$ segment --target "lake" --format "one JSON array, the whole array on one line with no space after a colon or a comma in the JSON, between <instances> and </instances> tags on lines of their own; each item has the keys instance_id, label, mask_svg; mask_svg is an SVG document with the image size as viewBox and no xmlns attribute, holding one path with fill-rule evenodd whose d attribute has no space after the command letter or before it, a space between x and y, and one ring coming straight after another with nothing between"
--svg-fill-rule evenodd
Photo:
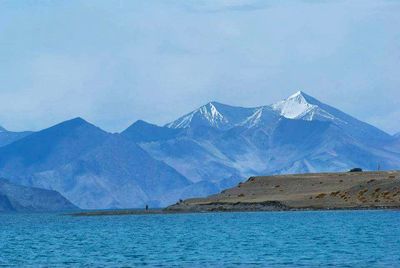
<instances>
[{"instance_id":1,"label":"lake","mask_svg":"<svg viewBox=\"0 0 400 268\"><path fill-rule=\"evenodd\" d=\"M334 211L223 213L114 216L92 217L75 217L56 214L0 214L0 266L132 266L227 267L312 267L316 266L365 267L400 267L400 211L384 211Z\"/></svg>"}]
</instances>

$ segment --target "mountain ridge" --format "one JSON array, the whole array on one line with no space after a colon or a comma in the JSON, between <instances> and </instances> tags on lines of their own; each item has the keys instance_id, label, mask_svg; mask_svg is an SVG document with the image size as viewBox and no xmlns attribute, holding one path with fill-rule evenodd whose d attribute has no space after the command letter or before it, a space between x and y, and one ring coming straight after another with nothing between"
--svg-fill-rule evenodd
<instances>
[{"instance_id":1,"label":"mountain ridge","mask_svg":"<svg viewBox=\"0 0 400 268\"><path fill-rule=\"evenodd\" d=\"M248 108L236 106L232 106L216 102L211 102L199 108L176 120L165 125L170 128L187 128L192 126L191 121L197 119L193 124L195 128L198 124L197 121L202 121L202 125L225 129L240 126L254 126L263 121L259 119L264 116L271 120L277 120L280 116L289 119L305 120L310 121L314 120L335 122L335 124L344 126L350 124L354 126L352 131L361 132L356 134L359 138L368 132L373 132L368 139L373 139L378 141L382 140L386 141L391 138L389 134L371 125L361 121L329 105L323 103L302 91L298 91L285 99L269 105ZM237 122L230 122L229 118L232 117L232 109L239 114ZM230 107L231 116L227 116L222 110L217 107ZM244 110L248 114L243 114Z\"/></svg>"}]
</instances>

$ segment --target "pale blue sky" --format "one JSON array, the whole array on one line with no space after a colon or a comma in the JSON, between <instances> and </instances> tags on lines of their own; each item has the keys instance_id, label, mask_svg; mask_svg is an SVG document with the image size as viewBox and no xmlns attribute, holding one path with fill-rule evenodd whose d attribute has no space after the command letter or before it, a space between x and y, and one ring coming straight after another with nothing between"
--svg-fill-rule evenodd
<instances>
[{"instance_id":1,"label":"pale blue sky","mask_svg":"<svg viewBox=\"0 0 400 268\"><path fill-rule=\"evenodd\" d=\"M12 130L40 129L69 118L80 116L109 131L120 131L139 118L162 125L211 100L239 106L255 106L269 104L300 90L391 133L400 131L400 1L261 1L257 0L139 1L6 1L0 0L0 125Z\"/></svg>"}]
</instances>

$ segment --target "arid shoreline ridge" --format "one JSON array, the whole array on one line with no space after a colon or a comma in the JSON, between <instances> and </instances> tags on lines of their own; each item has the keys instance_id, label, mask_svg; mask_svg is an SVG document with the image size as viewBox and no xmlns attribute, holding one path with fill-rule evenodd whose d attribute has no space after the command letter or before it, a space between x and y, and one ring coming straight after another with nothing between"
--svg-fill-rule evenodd
<instances>
[{"instance_id":1,"label":"arid shoreline ridge","mask_svg":"<svg viewBox=\"0 0 400 268\"><path fill-rule=\"evenodd\" d=\"M323 173L252 177L235 187L225 190L218 194L209 196L205 198L194 198L181 201L167 208L168 211L263 211L302 210L345 209L400 208L400 171L381 171L379 172L358 172L336 173Z\"/></svg>"}]
</instances>

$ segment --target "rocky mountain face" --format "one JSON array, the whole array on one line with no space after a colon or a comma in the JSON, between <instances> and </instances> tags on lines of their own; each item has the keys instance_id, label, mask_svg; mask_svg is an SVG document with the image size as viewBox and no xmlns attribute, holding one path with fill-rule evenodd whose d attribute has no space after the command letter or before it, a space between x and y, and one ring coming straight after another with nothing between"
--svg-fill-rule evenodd
<instances>
[{"instance_id":1,"label":"rocky mountain face","mask_svg":"<svg viewBox=\"0 0 400 268\"><path fill-rule=\"evenodd\" d=\"M12 183L8 180L4 179L0 179L0 212L44 212L57 211L76 210L78 208L70 202L59 193L55 191L23 186Z\"/></svg>"},{"instance_id":2,"label":"rocky mountain face","mask_svg":"<svg viewBox=\"0 0 400 268\"><path fill-rule=\"evenodd\" d=\"M400 144L397 138L315 99L303 92L298 92L288 98L275 104L251 108L234 107L216 102L211 102L164 126L159 126L139 120L119 134L110 134L79 118L71 120L29 135L0 147L0 176L11 178L15 183L57 190L80 208L119 208L151 206L165 206L187 197L208 195L230 187L251 176L277 174L344 171L354 167L360 167L366 170L387 169L398 169L400 164Z\"/></svg>"}]
</instances>

